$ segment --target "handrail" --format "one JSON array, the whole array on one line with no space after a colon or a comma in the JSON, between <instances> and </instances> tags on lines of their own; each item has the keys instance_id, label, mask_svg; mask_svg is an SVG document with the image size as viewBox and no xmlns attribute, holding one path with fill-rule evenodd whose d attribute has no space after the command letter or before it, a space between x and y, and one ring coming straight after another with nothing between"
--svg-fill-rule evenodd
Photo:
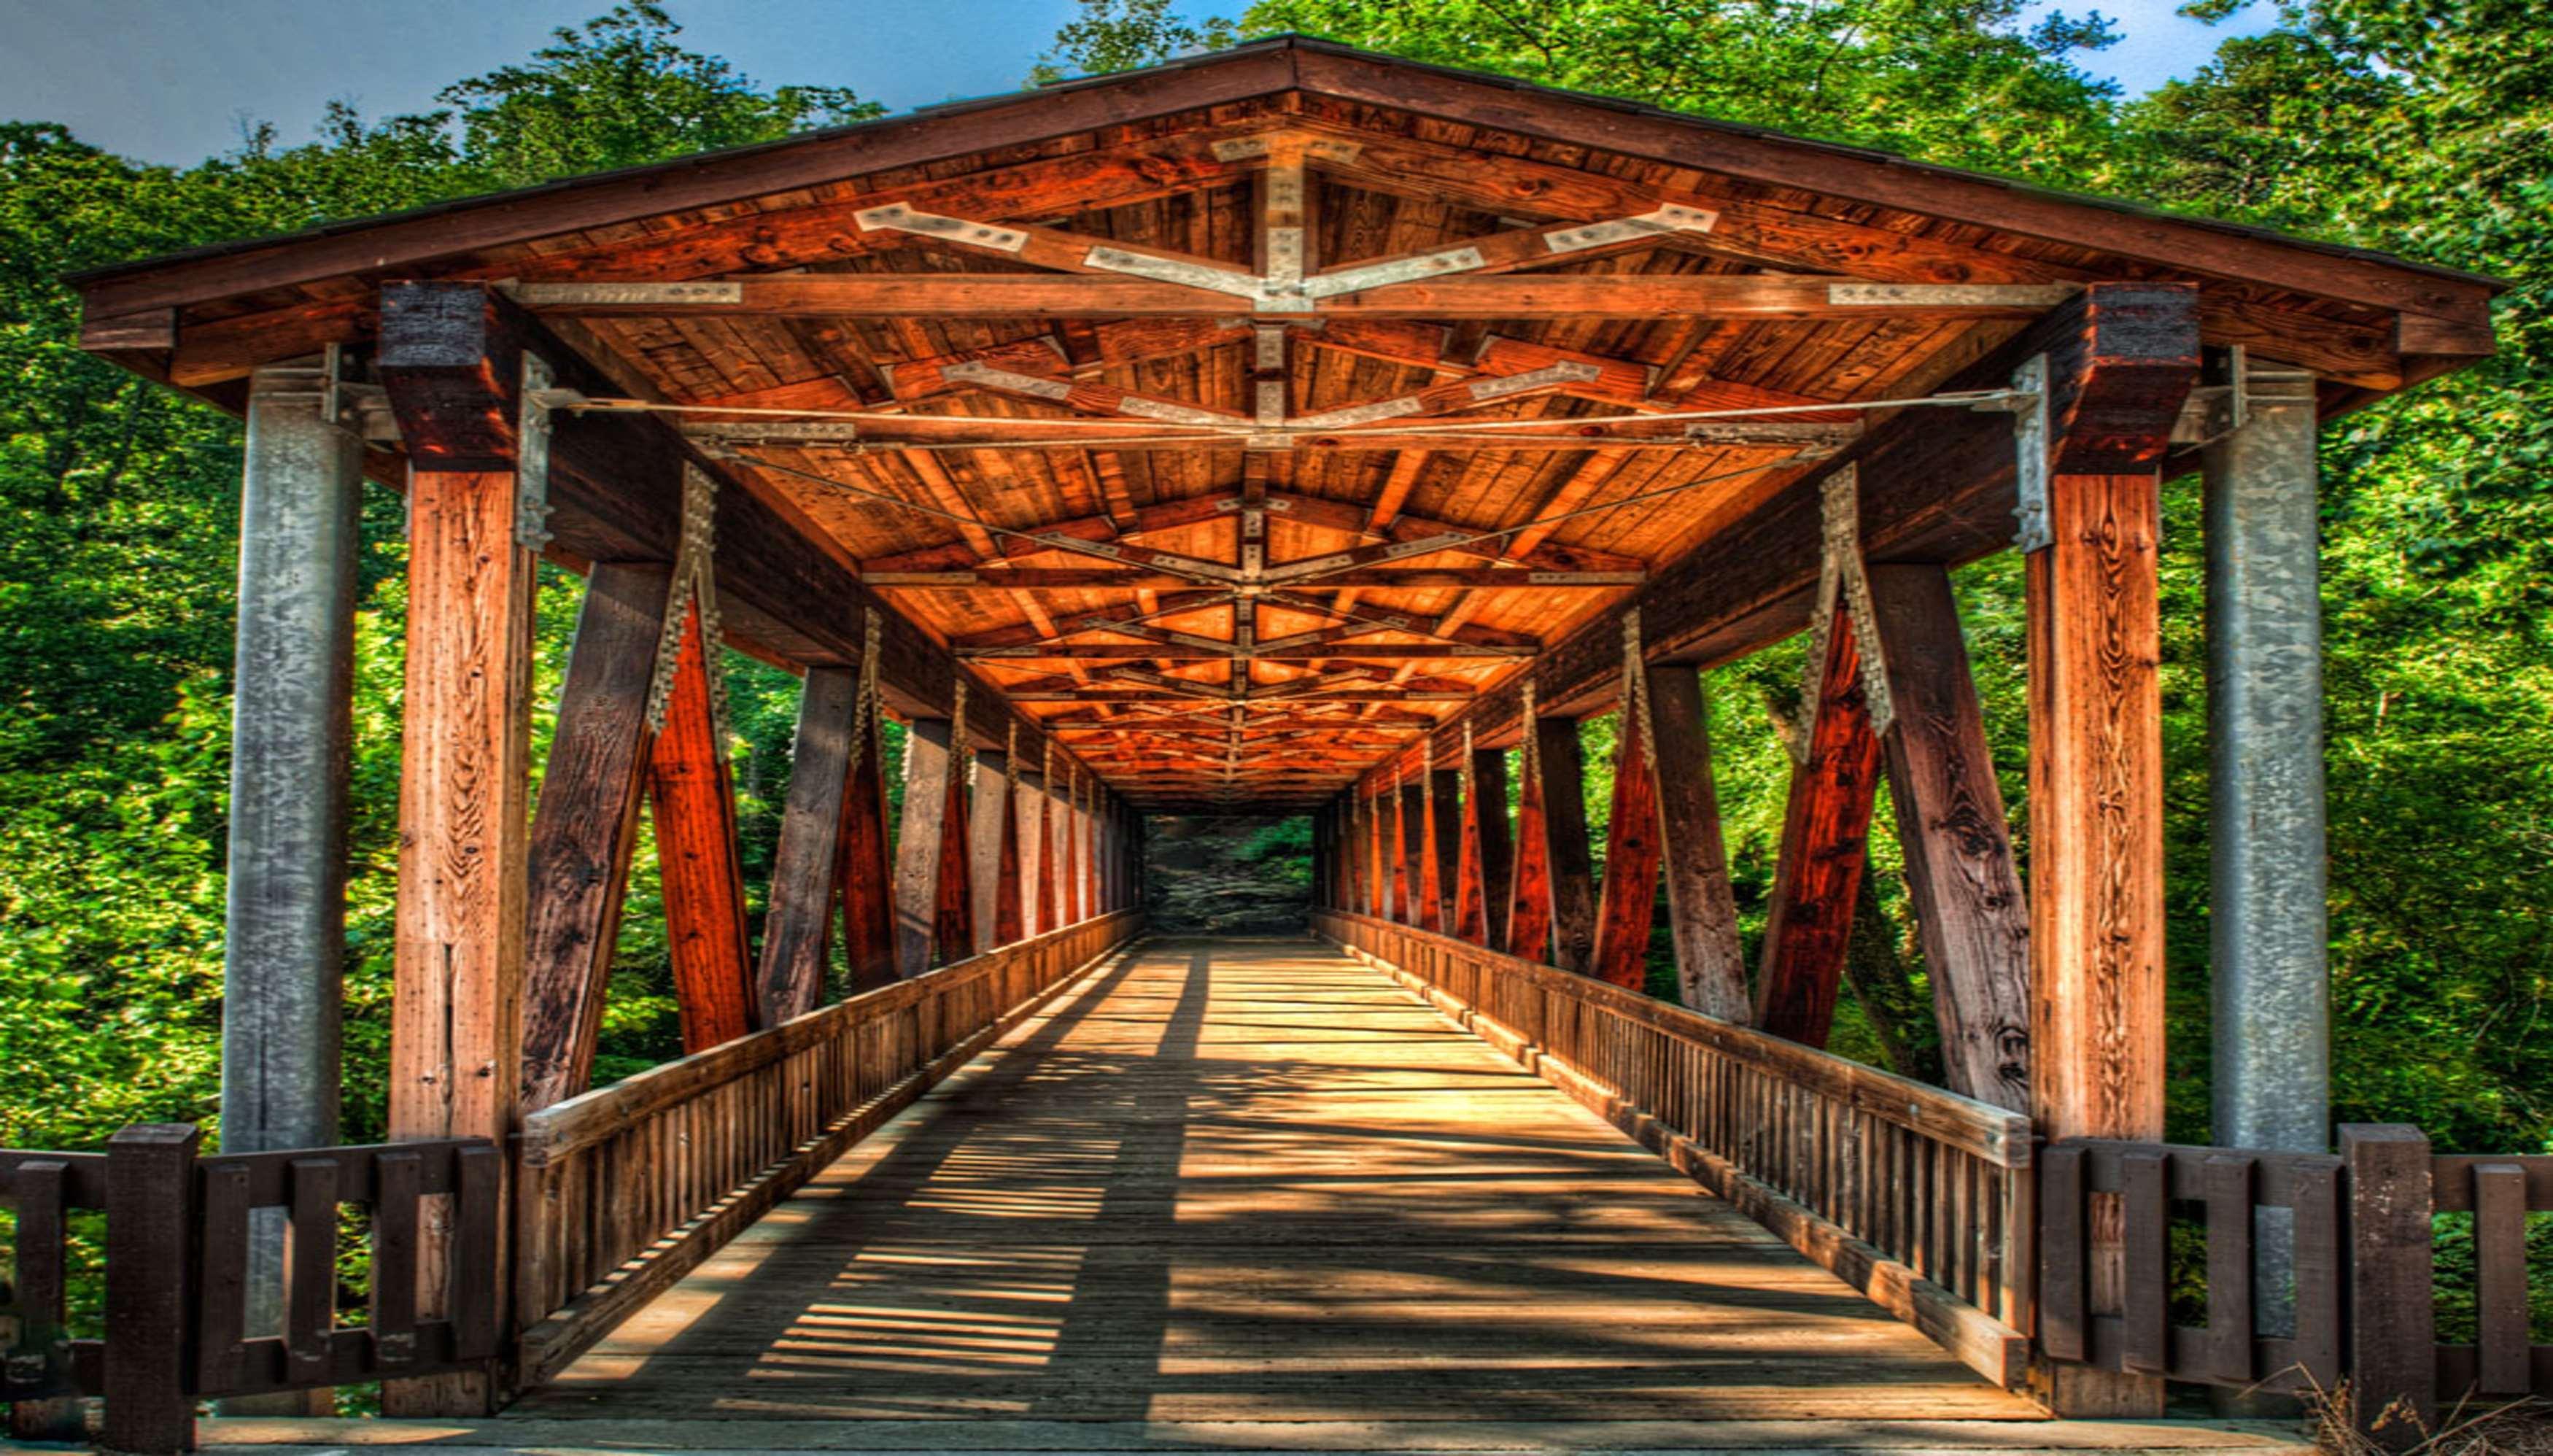
<instances>
[{"instance_id":1,"label":"handrail","mask_svg":"<svg viewBox=\"0 0 2553 1456\"><path fill-rule=\"evenodd\" d=\"M517 1142L515 1310L521 1326L520 1381L527 1386L547 1379L866 1135L971 1058L1141 927L1140 910L1093 917L851 998L557 1103L526 1118Z\"/></svg>"},{"instance_id":2,"label":"handrail","mask_svg":"<svg viewBox=\"0 0 2553 1456\"><path fill-rule=\"evenodd\" d=\"M1453 1017L1601 1114L1999 1385L2019 1387L2028 1369L2028 1300L2035 1194L2030 1124L2024 1115L1468 942L1358 914L1316 910L1314 930L1404 980Z\"/></svg>"}]
</instances>

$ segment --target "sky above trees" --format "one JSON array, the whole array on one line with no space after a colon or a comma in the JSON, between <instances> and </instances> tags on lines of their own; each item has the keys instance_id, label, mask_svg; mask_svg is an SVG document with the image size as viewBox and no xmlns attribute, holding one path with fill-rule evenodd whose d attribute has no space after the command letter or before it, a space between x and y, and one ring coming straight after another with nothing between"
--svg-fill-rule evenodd
<instances>
[{"instance_id":1,"label":"sky above trees","mask_svg":"<svg viewBox=\"0 0 2553 1456\"><path fill-rule=\"evenodd\" d=\"M429 109L444 82L512 61L600 9L590 0L530 0L425 5L386 0L227 0L221 5L180 5L159 0L0 0L0 118L58 122L89 143L149 162L183 165L238 147L245 123L272 123L286 144L305 140L330 101L345 101L372 117ZM677 7L689 43L770 85L845 86L894 110L1016 88L1076 7L1072 0L697 0ZM2276 17L2265 2L2216 27L2176 14L2177 0L2104 0L2096 7L2119 24L2117 45L2077 58L2085 70L2137 94L2199 68L2226 35L2264 30ZM1240 2L1185 7L1198 15L1240 12Z\"/></svg>"}]
</instances>

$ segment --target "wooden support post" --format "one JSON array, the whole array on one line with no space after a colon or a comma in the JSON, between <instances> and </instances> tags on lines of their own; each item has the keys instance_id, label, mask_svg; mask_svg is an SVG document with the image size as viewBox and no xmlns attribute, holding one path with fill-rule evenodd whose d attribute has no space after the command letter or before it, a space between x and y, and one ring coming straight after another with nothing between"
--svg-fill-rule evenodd
<instances>
[{"instance_id":1,"label":"wooden support post","mask_svg":"<svg viewBox=\"0 0 2553 1456\"><path fill-rule=\"evenodd\" d=\"M2014 1110L2029 1110L2029 913L1947 572L1935 564L1870 567L1870 587L1884 652L1896 723L1884 745L1896 825L1940 1026L1947 1080L1953 1090Z\"/></svg>"},{"instance_id":2,"label":"wooden support post","mask_svg":"<svg viewBox=\"0 0 2553 1456\"><path fill-rule=\"evenodd\" d=\"M1511 905L1510 882L1513 854L1508 803L1506 760L1504 749L1478 749L1471 754L1472 781L1465 805L1467 833L1466 851L1474 856L1481 923L1476 942L1493 950L1505 946Z\"/></svg>"},{"instance_id":3,"label":"wooden support post","mask_svg":"<svg viewBox=\"0 0 2553 1456\"><path fill-rule=\"evenodd\" d=\"M2027 559L2030 694L2032 1111L2044 1136L2160 1140L2164 1130L2164 855L2157 579L2158 479L2146 474L2058 477L2050 482L2056 542ZM2061 1366L2054 1374L2054 1403L2061 1414L2153 1415L2162 1410L2161 1380ZM2089 1276L2093 1311L2118 1308L2125 1276L2122 1214L2094 1199Z\"/></svg>"},{"instance_id":4,"label":"wooden support post","mask_svg":"<svg viewBox=\"0 0 2553 1456\"><path fill-rule=\"evenodd\" d=\"M408 453L408 586L400 797L400 844L388 1122L392 1141L484 1136L502 1143L518 1126L529 824L528 731L536 556L518 533L521 343L503 324L496 298L481 288L418 284L385 289L377 367ZM384 1413L422 1416L487 1414L497 1395L484 1375L467 1373L385 1383ZM420 1315L440 1315L456 1231L446 1199L429 1209L421 1233ZM510 1230L499 1229L498 1259L508 1259Z\"/></svg>"},{"instance_id":5,"label":"wooden support post","mask_svg":"<svg viewBox=\"0 0 2553 1456\"><path fill-rule=\"evenodd\" d=\"M652 748L650 790L669 945L685 1050L695 1053L744 1035L755 1028L753 979L737 836L731 768L713 704L710 653L722 647L705 641L696 604L687 613L663 724Z\"/></svg>"},{"instance_id":6,"label":"wooden support post","mask_svg":"<svg viewBox=\"0 0 2553 1456\"><path fill-rule=\"evenodd\" d=\"M166 1456L195 1448L195 1402L191 1396L190 1328L196 1292L196 1159L199 1131L191 1124L146 1124L125 1128L109 1139L106 1174L106 1260L103 1447L144 1456Z\"/></svg>"},{"instance_id":7,"label":"wooden support post","mask_svg":"<svg viewBox=\"0 0 2553 1456\"><path fill-rule=\"evenodd\" d=\"M1634 693L1627 682L1618 728L1608 834L1608 850L1590 973L1612 984L1639 991L1646 982L1646 955L1653 928L1660 862L1658 799L1645 727L1645 683Z\"/></svg>"},{"instance_id":8,"label":"wooden support post","mask_svg":"<svg viewBox=\"0 0 2553 1456\"><path fill-rule=\"evenodd\" d=\"M1648 670L1649 731L1656 757L1658 836L1667 889L1681 1000L1689 1008L1738 1025L1751 1022L1753 1015L1721 829L1701 668L1680 664L1654 664Z\"/></svg>"},{"instance_id":9,"label":"wooden support post","mask_svg":"<svg viewBox=\"0 0 2553 1456\"><path fill-rule=\"evenodd\" d=\"M2425 1136L2414 1126L2351 1124L2340 1128L2340 1149L2348 1171L2350 1209L2350 1384L2359 1428L2383 1446L2398 1450L2425 1444L2437 1430L2432 1230L2434 1206L2431 1152Z\"/></svg>"},{"instance_id":10,"label":"wooden support post","mask_svg":"<svg viewBox=\"0 0 2553 1456\"><path fill-rule=\"evenodd\" d=\"M1372 905L1368 913L1376 918L1392 919L1398 911L1393 894L1395 856L1391 852L1391 822L1396 809L1396 796L1374 795L1365 798L1367 854L1370 871Z\"/></svg>"},{"instance_id":11,"label":"wooden support post","mask_svg":"<svg viewBox=\"0 0 2553 1456\"><path fill-rule=\"evenodd\" d=\"M823 1004L832 911L839 894L842 830L847 803L858 673L850 668L821 667L808 669L803 682L788 790L771 878L756 988L757 1024L769 1028Z\"/></svg>"},{"instance_id":12,"label":"wooden support post","mask_svg":"<svg viewBox=\"0 0 2553 1456\"><path fill-rule=\"evenodd\" d=\"M841 907L850 991L856 993L889 984L898 978L894 862L888 832L885 753L881 723L874 715L859 728L858 759L848 776L849 787L842 814L838 859Z\"/></svg>"},{"instance_id":13,"label":"wooden support post","mask_svg":"<svg viewBox=\"0 0 2553 1456\"><path fill-rule=\"evenodd\" d=\"M672 582L668 566L641 564L596 564L589 577L569 660L556 728L541 783L527 853L529 886L523 1020L522 1106L530 1113L584 1091L589 1083L638 821L651 739L645 710Z\"/></svg>"},{"instance_id":14,"label":"wooden support post","mask_svg":"<svg viewBox=\"0 0 2553 1456\"><path fill-rule=\"evenodd\" d=\"M1054 928L1047 900L1047 877L1049 873L1051 837L1047 832L1048 799L1044 774L1034 771L1017 774L1014 807L1019 847L1023 934L1034 937Z\"/></svg>"},{"instance_id":15,"label":"wooden support post","mask_svg":"<svg viewBox=\"0 0 2553 1456\"><path fill-rule=\"evenodd\" d=\"M1426 925L1427 909L1424 899L1423 857L1424 810L1420 788L1414 783L1402 783L1396 788L1393 798L1392 847L1396 898L1401 922L1417 928Z\"/></svg>"},{"instance_id":16,"label":"wooden support post","mask_svg":"<svg viewBox=\"0 0 2553 1456\"><path fill-rule=\"evenodd\" d=\"M1011 812L1002 771L1007 761L1002 753L976 750L971 784L967 833L970 921L972 936L970 953L981 953L996 945L1003 848L1003 828Z\"/></svg>"},{"instance_id":17,"label":"wooden support post","mask_svg":"<svg viewBox=\"0 0 2553 1456\"><path fill-rule=\"evenodd\" d=\"M1461 825L1465 807L1462 803L1462 773L1459 768L1433 769L1429 782L1433 796L1429 824L1427 864L1437 885L1427 901L1437 917L1435 929L1448 934L1454 933L1458 878L1462 847Z\"/></svg>"},{"instance_id":18,"label":"wooden support post","mask_svg":"<svg viewBox=\"0 0 2553 1456\"><path fill-rule=\"evenodd\" d=\"M1831 1029L1866 851L1866 832L1874 807L1882 748L1871 725L1860 679L1858 652L1846 608L1838 604L1829 644L1817 716L1809 731L1808 758L1793 773L1758 980L1756 1024L1769 1032L1809 1046L1824 1047Z\"/></svg>"},{"instance_id":19,"label":"wooden support post","mask_svg":"<svg viewBox=\"0 0 2553 1456\"><path fill-rule=\"evenodd\" d=\"M949 719L915 719L908 724L904 769L905 790L898 841L895 887L899 975L910 980L941 963L971 954L971 896L966 845L966 797Z\"/></svg>"}]
</instances>

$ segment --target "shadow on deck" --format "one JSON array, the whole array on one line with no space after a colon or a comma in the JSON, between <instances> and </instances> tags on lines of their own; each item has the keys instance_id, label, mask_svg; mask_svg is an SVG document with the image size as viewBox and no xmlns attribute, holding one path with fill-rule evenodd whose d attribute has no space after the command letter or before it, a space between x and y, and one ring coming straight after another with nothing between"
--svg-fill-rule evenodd
<instances>
[{"instance_id":1,"label":"shadow on deck","mask_svg":"<svg viewBox=\"0 0 2553 1456\"><path fill-rule=\"evenodd\" d=\"M2032 1402L1994 1388L1596 1117L1370 969L1312 942L1152 942L1104 968L843 1159L501 1419L469 1423L314 1422L305 1439L432 1441L518 1449L605 1446L931 1449L1732 1447L2124 1448L2276 1444L2267 1434L2222 1427L2046 1422ZM233 1443L277 1437L250 1421L210 1435Z\"/></svg>"}]
</instances>

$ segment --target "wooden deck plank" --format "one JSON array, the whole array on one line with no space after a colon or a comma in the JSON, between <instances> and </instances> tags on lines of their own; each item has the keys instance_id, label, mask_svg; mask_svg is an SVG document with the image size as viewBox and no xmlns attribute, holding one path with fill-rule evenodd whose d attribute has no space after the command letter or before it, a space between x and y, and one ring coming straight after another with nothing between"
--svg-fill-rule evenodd
<instances>
[{"instance_id":1,"label":"wooden deck plank","mask_svg":"<svg viewBox=\"0 0 2553 1456\"><path fill-rule=\"evenodd\" d=\"M1159 942L1066 998L848 1156L566 1372L513 1406L509 1419L1179 1422L2035 1419L2037 1406L1993 1388L1586 1111L1368 969L1308 942Z\"/></svg>"}]
</instances>

